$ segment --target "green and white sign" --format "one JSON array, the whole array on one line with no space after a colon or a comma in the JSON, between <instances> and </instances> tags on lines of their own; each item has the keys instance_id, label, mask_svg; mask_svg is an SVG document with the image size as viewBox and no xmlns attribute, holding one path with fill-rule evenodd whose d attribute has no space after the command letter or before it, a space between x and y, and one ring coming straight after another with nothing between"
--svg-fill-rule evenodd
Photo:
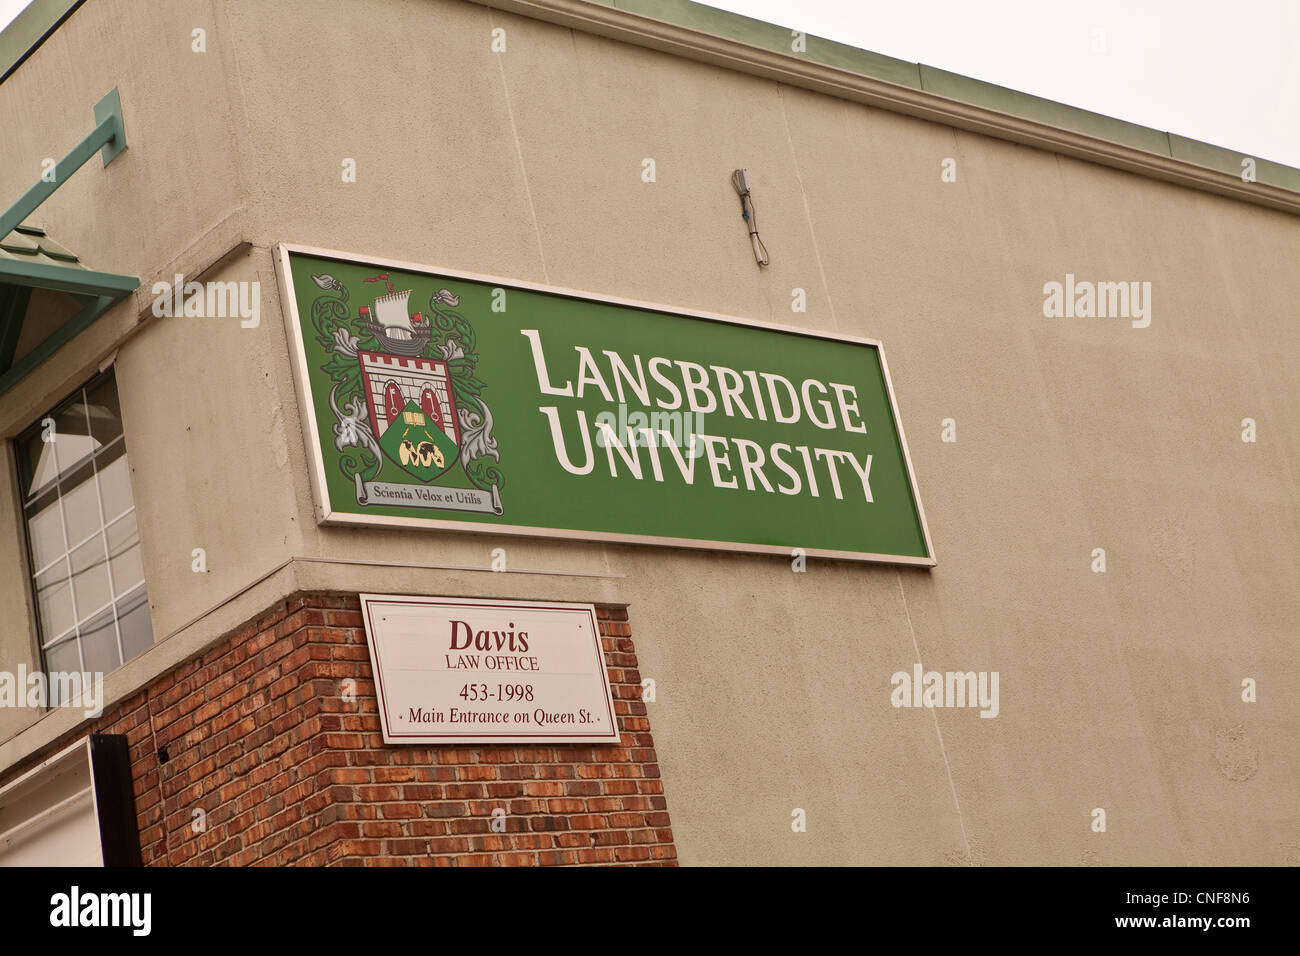
<instances>
[{"instance_id":1,"label":"green and white sign","mask_svg":"<svg viewBox=\"0 0 1300 956\"><path fill-rule=\"evenodd\" d=\"M880 343L788 329L526 283L281 244L277 256L320 519L323 523L419 527L765 552L931 565L935 563Z\"/></svg>"}]
</instances>

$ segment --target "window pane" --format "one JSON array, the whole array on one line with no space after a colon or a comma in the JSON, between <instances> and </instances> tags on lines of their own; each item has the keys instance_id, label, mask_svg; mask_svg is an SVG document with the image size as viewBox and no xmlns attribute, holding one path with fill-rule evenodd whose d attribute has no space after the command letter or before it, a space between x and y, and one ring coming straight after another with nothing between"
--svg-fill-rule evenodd
<instances>
[{"instance_id":1,"label":"window pane","mask_svg":"<svg viewBox=\"0 0 1300 956\"><path fill-rule=\"evenodd\" d=\"M144 581L135 513L132 512L108 528L106 532L109 547L110 565L113 585L120 596Z\"/></svg>"},{"instance_id":2,"label":"window pane","mask_svg":"<svg viewBox=\"0 0 1300 956\"><path fill-rule=\"evenodd\" d=\"M66 560L58 563L36 578L37 603L41 626L42 641L53 640L75 624Z\"/></svg>"},{"instance_id":3,"label":"window pane","mask_svg":"<svg viewBox=\"0 0 1300 956\"><path fill-rule=\"evenodd\" d=\"M33 431L19 443L19 453L22 465L22 489L24 497L28 497L36 490L54 480L57 470L53 442L42 441L42 434L45 430L43 425Z\"/></svg>"},{"instance_id":4,"label":"window pane","mask_svg":"<svg viewBox=\"0 0 1300 956\"><path fill-rule=\"evenodd\" d=\"M153 645L153 638L146 591L142 587L118 602L119 626L125 659L131 659L143 652Z\"/></svg>"},{"instance_id":5,"label":"window pane","mask_svg":"<svg viewBox=\"0 0 1300 956\"><path fill-rule=\"evenodd\" d=\"M118 395L114 376L110 376L99 384L88 391L88 412L92 434L99 445L106 444L122 433Z\"/></svg>"},{"instance_id":6,"label":"window pane","mask_svg":"<svg viewBox=\"0 0 1300 956\"><path fill-rule=\"evenodd\" d=\"M88 455L94 448L96 444L89 435L84 403L78 398L55 417L55 446L60 472L65 472Z\"/></svg>"},{"instance_id":7,"label":"window pane","mask_svg":"<svg viewBox=\"0 0 1300 956\"><path fill-rule=\"evenodd\" d=\"M121 663L117 647L117 638L112 607L79 628L85 671L92 673L107 673L117 668Z\"/></svg>"},{"instance_id":8,"label":"window pane","mask_svg":"<svg viewBox=\"0 0 1300 956\"><path fill-rule=\"evenodd\" d=\"M98 535L71 553L74 594L78 615L83 618L97 610L109 601L110 595L104 540L102 535Z\"/></svg>"},{"instance_id":9,"label":"window pane","mask_svg":"<svg viewBox=\"0 0 1300 956\"><path fill-rule=\"evenodd\" d=\"M108 673L153 645L152 626L115 379L110 372L77 392L25 430L16 441L38 617L45 665L51 671L88 671ZM54 440L42 442L42 433Z\"/></svg>"},{"instance_id":10,"label":"window pane","mask_svg":"<svg viewBox=\"0 0 1300 956\"><path fill-rule=\"evenodd\" d=\"M47 674L62 673L78 673L82 671L79 658L77 640L73 638L65 641L53 648L46 650L45 654ZM50 702L51 706L57 706L64 702L56 698L62 682L55 680L51 680L49 686Z\"/></svg>"},{"instance_id":11,"label":"window pane","mask_svg":"<svg viewBox=\"0 0 1300 956\"><path fill-rule=\"evenodd\" d=\"M125 455L120 455L108 464L99 463L99 479L104 511L104 519L110 521L132 505L127 459Z\"/></svg>"},{"instance_id":12,"label":"window pane","mask_svg":"<svg viewBox=\"0 0 1300 956\"><path fill-rule=\"evenodd\" d=\"M73 475L61 479L60 484L69 546L74 546L102 527L92 467L88 464Z\"/></svg>"},{"instance_id":13,"label":"window pane","mask_svg":"<svg viewBox=\"0 0 1300 956\"><path fill-rule=\"evenodd\" d=\"M38 510L29 513L28 522L29 538L34 566L33 571L40 570L65 552L62 513L56 496L52 494L41 501Z\"/></svg>"}]
</instances>

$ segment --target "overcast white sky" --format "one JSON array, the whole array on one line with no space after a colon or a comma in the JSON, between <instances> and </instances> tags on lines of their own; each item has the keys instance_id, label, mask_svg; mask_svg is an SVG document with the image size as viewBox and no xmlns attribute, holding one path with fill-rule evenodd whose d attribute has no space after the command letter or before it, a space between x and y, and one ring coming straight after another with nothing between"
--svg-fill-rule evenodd
<instances>
[{"instance_id":1,"label":"overcast white sky","mask_svg":"<svg viewBox=\"0 0 1300 956\"><path fill-rule=\"evenodd\" d=\"M709 5L902 59L919 62L1300 168L1300 0L995 0L710 0ZM7 24L29 0L0 0L0 26ZM1100 29L1105 50L1094 50Z\"/></svg>"},{"instance_id":2,"label":"overcast white sky","mask_svg":"<svg viewBox=\"0 0 1300 956\"><path fill-rule=\"evenodd\" d=\"M1300 0L978 0L709 0L708 5L909 61L914 61L1300 168ZM1103 31L1104 51L1093 50L1097 30Z\"/></svg>"},{"instance_id":3,"label":"overcast white sky","mask_svg":"<svg viewBox=\"0 0 1300 956\"><path fill-rule=\"evenodd\" d=\"M27 6L30 0L0 0L0 29L7 25L17 14L22 9Z\"/></svg>"}]
</instances>

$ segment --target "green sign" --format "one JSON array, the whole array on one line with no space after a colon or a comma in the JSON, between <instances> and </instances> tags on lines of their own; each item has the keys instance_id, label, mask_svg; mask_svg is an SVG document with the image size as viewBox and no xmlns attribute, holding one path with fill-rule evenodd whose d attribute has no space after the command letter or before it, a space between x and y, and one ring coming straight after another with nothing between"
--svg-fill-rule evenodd
<instances>
[{"instance_id":1,"label":"green sign","mask_svg":"<svg viewBox=\"0 0 1300 956\"><path fill-rule=\"evenodd\" d=\"M538 286L293 246L279 246L278 259L320 519L324 523L424 527L791 554L935 564L879 343L790 330Z\"/></svg>"}]
</instances>

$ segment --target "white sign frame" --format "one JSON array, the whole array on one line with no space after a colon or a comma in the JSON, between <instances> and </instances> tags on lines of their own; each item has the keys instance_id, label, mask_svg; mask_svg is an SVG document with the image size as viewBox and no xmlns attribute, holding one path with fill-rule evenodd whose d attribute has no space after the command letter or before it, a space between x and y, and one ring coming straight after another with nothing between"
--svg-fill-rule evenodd
<instances>
[{"instance_id":1,"label":"white sign frame","mask_svg":"<svg viewBox=\"0 0 1300 956\"><path fill-rule=\"evenodd\" d=\"M363 593L359 595L384 744L444 745L471 744L592 744L619 745L621 737L594 604L583 603L531 601L507 599ZM433 609L438 619L455 608L478 614L485 609L500 609L536 619L550 611L574 616L590 628L591 647L595 660L591 672L581 674L600 683L599 693L593 687L575 702L569 700L570 711L591 708L603 730L576 730L564 732L511 721L509 731L494 734L472 724L460 731L450 732L448 723L422 723L423 730L412 730L410 722L403 728L400 708L410 701L396 702L394 690L384 678L400 668L401 659L392 648L384 648L385 636L381 632L383 606L411 606ZM498 671L480 668L466 670L465 678L490 674L490 680L500 687L548 679L540 676L544 672ZM450 714L452 708L464 709L474 702L442 700ZM530 641L547 640L542 632L530 628ZM537 728L527 733L519 733L520 725ZM392 714L399 719L390 721L390 707L398 708ZM498 656L513 656L503 649ZM546 710L539 699L537 709ZM449 668L440 668L429 672L436 673Z\"/></svg>"},{"instance_id":2,"label":"white sign frame","mask_svg":"<svg viewBox=\"0 0 1300 956\"><path fill-rule=\"evenodd\" d=\"M321 428L317 420L290 261L291 253L351 263L364 263L395 270L441 276L672 315L867 346L877 351L891 412L926 549L925 557L817 548L804 549L808 557L934 568L937 560L883 345L878 339L791 326L666 305L445 267L335 250L291 242L276 243L274 257L299 409L305 427L308 468L317 525L336 526L429 529L462 533L609 542L790 557L790 546L657 536L630 532L594 531L505 524L486 524L418 516L359 515L334 510L329 498L324 460L321 450Z\"/></svg>"}]
</instances>

